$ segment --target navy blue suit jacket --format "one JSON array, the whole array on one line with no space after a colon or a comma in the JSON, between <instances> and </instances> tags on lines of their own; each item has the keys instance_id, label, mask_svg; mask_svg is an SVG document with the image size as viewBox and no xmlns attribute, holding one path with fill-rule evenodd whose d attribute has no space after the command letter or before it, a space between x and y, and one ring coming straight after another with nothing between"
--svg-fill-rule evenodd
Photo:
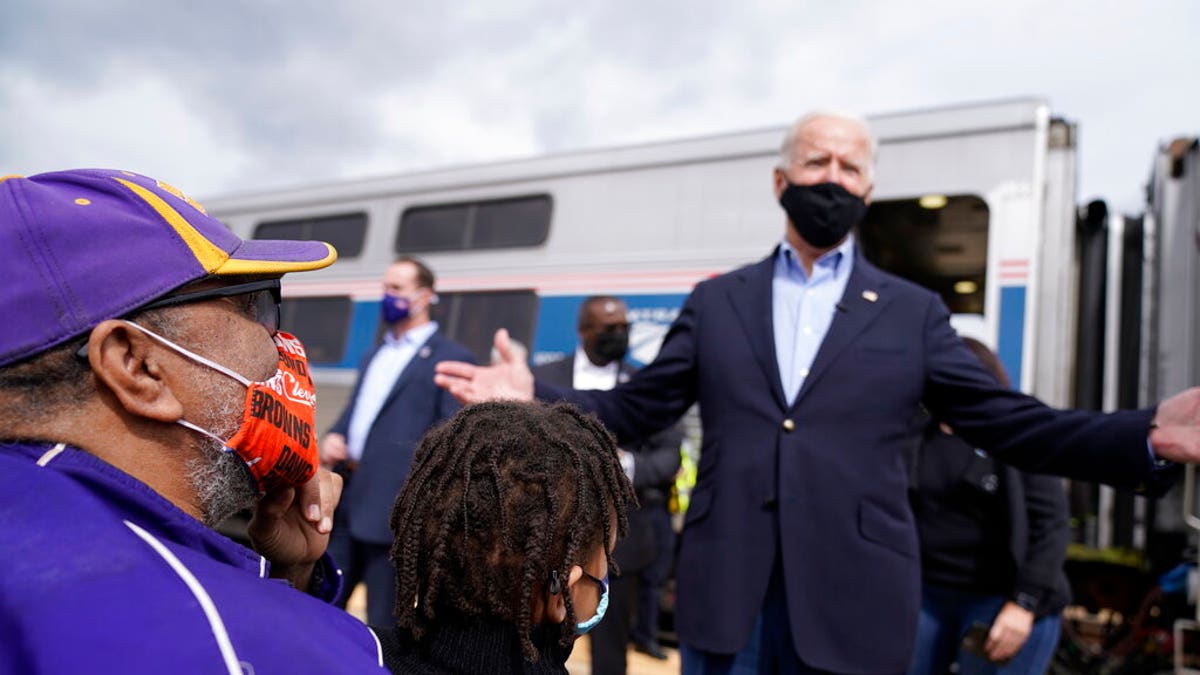
<instances>
[{"instance_id":1,"label":"navy blue suit jacket","mask_svg":"<svg viewBox=\"0 0 1200 675\"><path fill-rule=\"evenodd\" d=\"M639 508L633 509L627 514L629 527L626 536L617 543L613 555L623 574L640 571L653 563L658 550L651 511L665 512L667 493L681 464L682 431L676 427L669 427L647 438L624 440L619 446L631 452L634 459L634 477L632 482L639 501ZM533 375L544 383L568 388L572 386L574 374L574 355L533 367ZM620 381L625 381L637 370L623 361L620 365ZM657 503L647 504L647 499L657 499Z\"/></svg>"},{"instance_id":2,"label":"navy blue suit jacket","mask_svg":"<svg viewBox=\"0 0 1200 675\"><path fill-rule=\"evenodd\" d=\"M794 643L798 656L811 667L846 673L903 672L909 664L919 606L919 562L916 530L907 497L906 453L913 440L913 419L920 402L969 441L1016 467L1120 485L1135 485L1152 474L1146 441L1152 410L1103 414L1053 410L1018 392L1000 389L949 325L947 309L936 294L856 259L843 299L793 406L785 402L772 337L773 256L697 285L669 331L658 357L628 382L609 392L563 392L538 384L540 398L565 397L594 412L620 437L636 437L673 423L694 401L700 404L703 434L698 473L679 546L676 627L683 643L702 650L732 654L747 645L777 557L781 561Z\"/></svg>"},{"instance_id":3,"label":"navy blue suit jacket","mask_svg":"<svg viewBox=\"0 0 1200 675\"><path fill-rule=\"evenodd\" d=\"M416 445L429 428L453 415L461 406L449 393L435 385L433 380L435 364L445 360L475 362L475 356L463 346L435 332L416 353L397 379L368 434L358 468L347 480L339 507L344 512L352 538L377 544L390 544L392 540L389 520L392 507L409 471ZM375 348L362 362L359 375L348 405L329 431L346 435L358 396L363 373L379 348Z\"/></svg>"}]
</instances>

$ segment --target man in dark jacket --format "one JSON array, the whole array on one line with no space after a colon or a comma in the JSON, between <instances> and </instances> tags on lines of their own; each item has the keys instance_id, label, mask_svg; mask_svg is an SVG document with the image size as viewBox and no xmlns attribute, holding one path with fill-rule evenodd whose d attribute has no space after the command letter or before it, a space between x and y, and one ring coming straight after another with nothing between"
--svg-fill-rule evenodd
<instances>
[{"instance_id":1,"label":"man in dark jacket","mask_svg":"<svg viewBox=\"0 0 1200 675\"><path fill-rule=\"evenodd\" d=\"M969 442L1017 468L1134 488L1162 489L1168 476L1160 461L1200 461L1200 388L1189 389L1150 409L1109 413L1054 410L1026 395L999 387L949 325L949 311L936 293L876 268L858 254L852 230L864 217L873 187L874 140L862 119L818 112L800 119L786 134L771 182L785 218L780 242L763 260L697 284L671 327L655 360L611 392L562 391L533 380L525 366L509 357L506 332L496 336L503 363L489 368L445 363L438 368L439 383L469 402L499 396L565 399L594 412L619 437L641 435L671 425L694 404L699 404L704 440L678 552L676 621L685 675L730 673L746 664L758 672L900 673L909 665L919 608L919 566L916 530L907 498L908 475L902 459L910 444L912 419L921 403Z\"/></svg>"},{"instance_id":2,"label":"man in dark jacket","mask_svg":"<svg viewBox=\"0 0 1200 675\"><path fill-rule=\"evenodd\" d=\"M429 428L454 414L460 408L458 402L433 384L434 365L443 360L475 360L467 348L441 335L437 322L431 319L431 308L437 301L434 273L420 259L401 256L384 271L381 317L387 327L381 344L365 359L348 405L320 443L321 459L344 477L346 484L343 505L338 511L329 551L344 572L345 588L341 605L360 580L366 583L368 621L374 625L390 624L395 597L395 572L388 558L392 537L388 522L389 513L408 473L415 446Z\"/></svg>"},{"instance_id":3,"label":"man in dark jacket","mask_svg":"<svg viewBox=\"0 0 1200 675\"><path fill-rule=\"evenodd\" d=\"M649 437L624 443L620 452L621 462L636 491L640 507L628 513L629 533L617 545L612 557L620 567L621 575L613 578L610 589L610 607L605 619L591 632L592 672L596 675L623 675L626 671L626 648L631 632L631 623L642 592L656 597L669 569L673 552L673 533L667 508L667 493L680 464L682 435L674 426ZM580 305L577 323L579 343L574 356L546 363L533 369L536 378L551 384L569 388L607 390L628 379L635 369L623 360L628 350L630 328L625 302L613 296L591 296ZM653 624L636 626L638 633L652 636L637 642L637 647L653 656L665 658L656 640L658 603L650 613L637 613L639 621Z\"/></svg>"}]
</instances>

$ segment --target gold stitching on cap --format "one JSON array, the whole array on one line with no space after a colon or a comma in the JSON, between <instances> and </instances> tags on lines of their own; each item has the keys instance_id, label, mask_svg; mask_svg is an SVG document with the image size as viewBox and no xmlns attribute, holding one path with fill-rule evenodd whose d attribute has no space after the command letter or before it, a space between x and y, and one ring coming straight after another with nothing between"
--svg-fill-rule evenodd
<instances>
[{"instance_id":1,"label":"gold stitching on cap","mask_svg":"<svg viewBox=\"0 0 1200 675\"><path fill-rule=\"evenodd\" d=\"M193 226L184 216L173 209L163 198L139 184L119 178L114 178L153 208L175 231L186 244L199 263L207 273L212 273L229 259L228 254L210 241Z\"/></svg>"},{"instance_id":2,"label":"gold stitching on cap","mask_svg":"<svg viewBox=\"0 0 1200 675\"><path fill-rule=\"evenodd\" d=\"M23 176L15 174L10 174L8 175L0 176L0 182L13 178L23 178Z\"/></svg>"},{"instance_id":3,"label":"gold stitching on cap","mask_svg":"<svg viewBox=\"0 0 1200 675\"><path fill-rule=\"evenodd\" d=\"M91 201L85 198L78 198L74 200L75 204L83 206L90 205Z\"/></svg>"},{"instance_id":4,"label":"gold stitching on cap","mask_svg":"<svg viewBox=\"0 0 1200 675\"><path fill-rule=\"evenodd\" d=\"M186 195L180 190L171 185L161 181L156 181L158 187L184 201L205 215L207 215L207 211L197 202Z\"/></svg>"}]
</instances>

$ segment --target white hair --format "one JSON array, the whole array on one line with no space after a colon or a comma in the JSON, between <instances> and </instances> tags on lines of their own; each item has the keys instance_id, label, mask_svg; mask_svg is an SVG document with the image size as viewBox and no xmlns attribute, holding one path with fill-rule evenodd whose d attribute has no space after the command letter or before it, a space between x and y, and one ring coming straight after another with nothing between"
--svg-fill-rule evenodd
<instances>
[{"instance_id":1,"label":"white hair","mask_svg":"<svg viewBox=\"0 0 1200 675\"><path fill-rule=\"evenodd\" d=\"M786 169L792 161L796 139L802 129L816 119L831 118L849 122L861 127L869 143L870 155L867 170L869 176L873 174L874 166L877 156L878 142L871 131L868 121L860 115L850 112L826 109L818 109L809 112L800 117L788 128L780 148L779 169Z\"/></svg>"}]
</instances>

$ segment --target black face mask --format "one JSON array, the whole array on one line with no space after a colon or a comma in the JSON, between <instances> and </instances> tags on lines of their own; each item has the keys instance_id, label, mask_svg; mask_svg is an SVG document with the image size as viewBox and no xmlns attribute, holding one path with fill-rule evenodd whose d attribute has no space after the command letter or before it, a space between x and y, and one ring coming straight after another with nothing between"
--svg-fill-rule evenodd
<instances>
[{"instance_id":1,"label":"black face mask","mask_svg":"<svg viewBox=\"0 0 1200 675\"><path fill-rule=\"evenodd\" d=\"M813 185L796 185L789 182L779 200L795 230L804 241L817 248L829 248L840 242L852 228L860 223L866 214L867 206L863 199L854 195L836 183L824 183Z\"/></svg>"},{"instance_id":2,"label":"black face mask","mask_svg":"<svg viewBox=\"0 0 1200 675\"><path fill-rule=\"evenodd\" d=\"M598 334L595 340L593 350L596 355L605 360L605 364L623 359L627 352L629 338L628 331L623 329L616 329Z\"/></svg>"}]
</instances>

